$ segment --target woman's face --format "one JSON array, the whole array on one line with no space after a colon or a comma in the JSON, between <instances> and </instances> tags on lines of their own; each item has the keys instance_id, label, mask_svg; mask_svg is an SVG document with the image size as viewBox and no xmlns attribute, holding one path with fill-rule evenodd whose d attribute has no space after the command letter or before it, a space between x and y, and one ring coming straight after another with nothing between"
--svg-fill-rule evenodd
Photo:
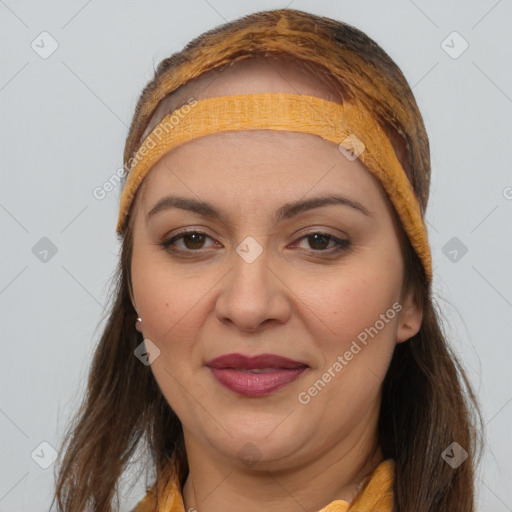
<instances>
[{"instance_id":1,"label":"woman's face","mask_svg":"<svg viewBox=\"0 0 512 512\"><path fill-rule=\"evenodd\" d=\"M134 297L144 339L152 341L161 352L150 366L165 398L182 422L188 450L200 449L237 463L273 461L272 469L292 467L329 453L337 459L375 435L379 410L381 385L396 343L412 337L420 327L421 315L410 297L401 297L403 260L388 201L374 178L359 160L349 161L336 145L310 134L270 131L219 133L193 140L169 152L151 170L138 192L135 208L132 277ZM214 359L233 354L268 357L251 362L234 356L215 365ZM211 87L208 96L226 94L220 82L218 91ZM238 80L239 92L254 92L242 87ZM267 90L275 90L267 77Z\"/></svg>"}]
</instances>

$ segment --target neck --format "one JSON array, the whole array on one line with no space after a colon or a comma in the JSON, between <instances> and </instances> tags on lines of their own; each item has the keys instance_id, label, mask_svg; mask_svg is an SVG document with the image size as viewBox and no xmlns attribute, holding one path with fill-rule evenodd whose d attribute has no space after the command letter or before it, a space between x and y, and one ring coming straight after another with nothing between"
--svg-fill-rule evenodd
<instances>
[{"instance_id":1,"label":"neck","mask_svg":"<svg viewBox=\"0 0 512 512\"><path fill-rule=\"evenodd\" d=\"M376 423L372 422L365 429L357 428L335 446L330 446L322 453L304 463L291 465L286 469L268 470L248 469L237 460L233 461L221 457L209 447L202 446L189 436L185 436L189 471L183 490L185 510L196 510L200 512L232 512L241 510L252 512L275 509L284 512L295 512L300 509L315 511L320 510L333 500L342 500L350 503L371 471L382 461L382 454L377 444Z\"/></svg>"}]
</instances>

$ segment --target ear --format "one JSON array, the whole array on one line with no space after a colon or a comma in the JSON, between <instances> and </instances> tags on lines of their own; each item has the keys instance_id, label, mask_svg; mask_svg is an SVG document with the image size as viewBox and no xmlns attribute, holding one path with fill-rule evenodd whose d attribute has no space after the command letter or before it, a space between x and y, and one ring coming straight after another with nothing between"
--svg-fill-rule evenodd
<instances>
[{"instance_id":1,"label":"ear","mask_svg":"<svg viewBox=\"0 0 512 512\"><path fill-rule=\"evenodd\" d=\"M398 315L397 332L397 343L401 343L409 339L419 332L422 322L423 312L416 303L412 290L405 295L402 301L402 309Z\"/></svg>"},{"instance_id":2,"label":"ear","mask_svg":"<svg viewBox=\"0 0 512 512\"><path fill-rule=\"evenodd\" d=\"M138 332L143 333L142 324L142 322L136 321L135 323L135 327Z\"/></svg>"}]
</instances>

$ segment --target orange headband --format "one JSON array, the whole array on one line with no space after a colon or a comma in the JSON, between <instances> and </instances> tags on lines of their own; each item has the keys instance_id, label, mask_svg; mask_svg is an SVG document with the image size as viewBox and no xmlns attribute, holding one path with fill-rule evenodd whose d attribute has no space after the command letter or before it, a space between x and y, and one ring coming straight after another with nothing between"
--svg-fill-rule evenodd
<instances>
[{"instance_id":1,"label":"orange headband","mask_svg":"<svg viewBox=\"0 0 512 512\"><path fill-rule=\"evenodd\" d=\"M218 132L263 129L299 132L314 134L338 145L350 161L359 158L382 185L396 210L412 245L424 267L428 282L432 281L431 255L427 231L416 196L406 175L384 130L361 104L337 103L314 96L284 93L255 93L208 98L200 100L194 100L164 117L145 139L134 156L124 188L121 195L117 231L121 233L134 196L143 179L162 156L177 146L193 139Z\"/></svg>"}]
</instances>

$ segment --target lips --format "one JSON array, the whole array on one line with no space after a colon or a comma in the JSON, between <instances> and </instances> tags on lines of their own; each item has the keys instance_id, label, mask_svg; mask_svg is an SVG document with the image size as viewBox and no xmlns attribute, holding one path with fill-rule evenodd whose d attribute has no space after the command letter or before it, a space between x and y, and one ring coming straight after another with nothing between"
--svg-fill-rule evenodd
<instances>
[{"instance_id":1,"label":"lips","mask_svg":"<svg viewBox=\"0 0 512 512\"><path fill-rule=\"evenodd\" d=\"M238 394L246 396L263 396L271 393L290 383L299 377L309 367L304 363L273 354L263 354L252 357L245 356L241 354L228 354L216 358L206 363L216 380L225 387Z\"/></svg>"},{"instance_id":2,"label":"lips","mask_svg":"<svg viewBox=\"0 0 512 512\"><path fill-rule=\"evenodd\" d=\"M206 366L214 368L230 368L235 369L250 370L270 368L294 369L306 367L308 366L304 363L280 356L272 354L263 354L251 357L240 354L233 353L218 357L206 363Z\"/></svg>"}]
</instances>

